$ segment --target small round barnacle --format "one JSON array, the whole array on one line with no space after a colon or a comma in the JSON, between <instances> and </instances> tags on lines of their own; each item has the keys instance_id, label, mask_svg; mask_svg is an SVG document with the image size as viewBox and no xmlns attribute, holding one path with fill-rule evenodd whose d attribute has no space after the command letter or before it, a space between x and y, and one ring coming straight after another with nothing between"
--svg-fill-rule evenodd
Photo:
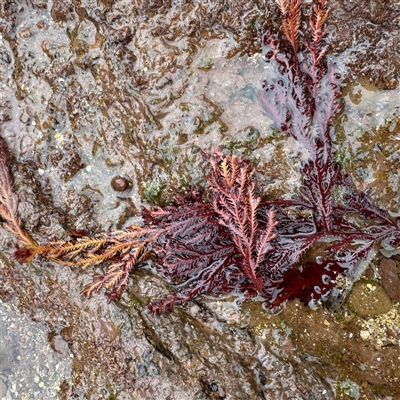
<instances>
[{"instance_id":1,"label":"small round barnacle","mask_svg":"<svg viewBox=\"0 0 400 400\"><path fill-rule=\"evenodd\" d=\"M132 187L132 181L129 179L125 177L119 176L115 176L111 181L111 186L115 191L122 192L127 190Z\"/></svg>"}]
</instances>

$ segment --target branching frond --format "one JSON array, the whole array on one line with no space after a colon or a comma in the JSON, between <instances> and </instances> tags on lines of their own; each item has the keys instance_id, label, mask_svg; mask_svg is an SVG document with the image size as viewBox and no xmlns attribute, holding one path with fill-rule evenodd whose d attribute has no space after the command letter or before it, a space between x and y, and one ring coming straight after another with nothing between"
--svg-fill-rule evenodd
<instances>
[{"instance_id":1,"label":"branching frond","mask_svg":"<svg viewBox=\"0 0 400 400\"><path fill-rule=\"evenodd\" d=\"M83 289L82 294L89 298L93 293L98 293L102 288L106 289L107 296L111 299L119 299L122 292L126 290L128 283L131 271L140 264L147 260L150 254L150 251L146 250L146 244L139 244L133 251L121 258L120 262L110 264L105 274L95 274L93 277L93 282L85 286L84 291Z\"/></svg>"},{"instance_id":2,"label":"branching frond","mask_svg":"<svg viewBox=\"0 0 400 400\"><path fill-rule=\"evenodd\" d=\"M310 61L302 66L305 69L312 80L312 85L311 83L313 97L316 98L318 86L326 70L321 64L325 55L327 50L327 46L323 46L322 42L327 32L326 25L325 23L330 11L329 9L327 0L316 0L313 4L313 11L310 17L310 25L312 32L312 39L308 42L304 43L309 51Z\"/></svg>"},{"instance_id":3,"label":"branching frond","mask_svg":"<svg viewBox=\"0 0 400 400\"><path fill-rule=\"evenodd\" d=\"M258 208L260 200L255 197L255 183L253 177L254 171L250 164L232 155L224 156L220 155L211 159L212 171L208 177L208 181L210 185L211 199L214 210L219 217L219 222L228 229L237 248L244 259L243 271L254 284L259 292L263 293L263 283L256 271L265 256L272 248L270 243L276 236L274 229L275 223L273 211L269 215L269 220L267 226L260 229L257 219Z\"/></svg>"},{"instance_id":4,"label":"branching frond","mask_svg":"<svg viewBox=\"0 0 400 400\"><path fill-rule=\"evenodd\" d=\"M317 0L313 2L313 12L310 18L310 25L312 32L312 44L316 49L320 48L322 38L326 35L326 27L325 23L328 17L330 11L328 5L328 0ZM317 57L319 61L325 52Z\"/></svg>"},{"instance_id":5,"label":"branching frond","mask_svg":"<svg viewBox=\"0 0 400 400\"><path fill-rule=\"evenodd\" d=\"M300 27L301 21L301 12L302 0L276 0L282 14L282 24L284 32L293 49L296 54L298 46L297 44L298 38L298 32Z\"/></svg>"},{"instance_id":6,"label":"branching frond","mask_svg":"<svg viewBox=\"0 0 400 400\"><path fill-rule=\"evenodd\" d=\"M40 246L36 246L33 251L28 247L19 248L16 252L16 257L22 262L28 262L35 256L40 254L49 260L71 267L77 267L83 270L90 267L107 264L107 272L103 274L94 274L92 283L87 285L83 291L84 295L88 297L93 293L97 293L103 288L107 290L107 295L111 298L119 298L120 294L126 289L130 273L135 268L146 260L150 254L149 248L162 231L135 226L131 226L125 231L117 231L107 234L101 234L93 237L87 236L82 236L71 241L60 240L48 242Z\"/></svg>"},{"instance_id":7,"label":"branching frond","mask_svg":"<svg viewBox=\"0 0 400 400\"><path fill-rule=\"evenodd\" d=\"M19 203L17 194L13 193L13 184L8 165L8 161L7 146L3 138L0 137L0 217L6 221L3 225L6 229L15 235L20 243L30 248L34 249L37 244L23 228L22 229L18 208Z\"/></svg>"}]
</instances>

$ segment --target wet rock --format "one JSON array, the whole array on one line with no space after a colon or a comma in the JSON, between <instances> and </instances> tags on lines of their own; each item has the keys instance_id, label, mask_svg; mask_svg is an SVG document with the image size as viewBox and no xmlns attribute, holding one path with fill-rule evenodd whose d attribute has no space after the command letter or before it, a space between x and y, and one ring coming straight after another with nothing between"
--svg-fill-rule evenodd
<instances>
[{"instance_id":1,"label":"wet rock","mask_svg":"<svg viewBox=\"0 0 400 400\"><path fill-rule=\"evenodd\" d=\"M345 63L359 76L367 77L378 84L383 89L394 89L398 84L398 78L397 74L400 64L399 54L397 50L398 44L398 33L400 16L400 12L395 2L379 1L374 1L369 7L340 0L333 5L332 15L340 19L340 26L335 26L335 32L331 47L336 51L342 51L347 48L351 47L350 41L355 41L359 43L363 43L363 50L352 54ZM352 39L346 34L350 29L353 33Z\"/></svg>"},{"instance_id":2,"label":"wet rock","mask_svg":"<svg viewBox=\"0 0 400 400\"><path fill-rule=\"evenodd\" d=\"M157 10L162 8L166 8L170 7L171 3L171 1L169 0L144 0L144 5L147 9L152 10Z\"/></svg>"},{"instance_id":3,"label":"wet rock","mask_svg":"<svg viewBox=\"0 0 400 400\"><path fill-rule=\"evenodd\" d=\"M168 54L163 54L156 57L155 62L157 69L163 72L165 72L169 71L174 72L174 69L177 62L176 57L171 53L166 53Z\"/></svg>"},{"instance_id":4,"label":"wet rock","mask_svg":"<svg viewBox=\"0 0 400 400\"><path fill-rule=\"evenodd\" d=\"M136 55L130 49L123 45L119 47L119 48L115 53L116 58L118 59L121 64L120 67L123 72L127 74L133 73L134 69L135 63L137 59Z\"/></svg>"},{"instance_id":5,"label":"wet rock","mask_svg":"<svg viewBox=\"0 0 400 400\"><path fill-rule=\"evenodd\" d=\"M44 20L40 20L42 21L38 21L37 26L40 30L47 30L49 27L48 23Z\"/></svg>"},{"instance_id":6,"label":"wet rock","mask_svg":"<svg viewBox=\"0 0 400 400\"><path fill-rule=\"evenodd\" d=\"M7 385L6 383L0 375L0 398L6 397L5 396L7 392Z\"/></svg>"},{"instance_id":7,"label":"wet rock","mask_svg":"<svg viewBox=\"0 0 400 400\"><path fill-rule=\"evenodd\" d=\"M66 356L68 352L68 343L65 341L63 339L60 335L56 335L51 339L50 343L54 351L58 353L62 356Z\"/></svg>"},{"instance_id":8,"label":"wet rock","mask_svg":"<svg viewBox=\"0 0 400 400\"><path fill-rule=\"evenodd\" d=\"M377 346L377 339L386 336L384 332L389 325L380 323L388 317L398 323L395 309L384 315L367 320L358 318L355 314L349 313L346 307L340 312L330 316L324 308L311 312L300 305L298 301L294 301L285 308L282 313L292 331L291 336L296 344L296 351L304 355L303 359L305 363L313 358L318 366L321 376L332 376L336 383L336 387L343 385L343 376L349 377L355 386L360 392L359 398L376 399L385 395L394 399L400 396L400 387L397 377L400 371L398 359L398 345L395 340L388 342L384 341L382 346ZM336 395L324 395L321 399L343 398ZM373 327L370 321L378 321ZM344 398L358 398L344 396ZM325 321L331 322L328 326Z\"/></svg>"},{"instance_id":9,"label":"wet rock","mask_svg":"<svg viewBox=\"0 0 400 400\"><path fill-rule=\"evenodd\" d=\"M63 164L63 168L65 171L64 175L64 179L69 179L73 177L77 172L86 166L82 161L81 157L79 153L73 150L69 150L66 156L65 160Z\"/></svg>"},{"instance_id":10,"label":"wet rock","mask_svg":"<svg viewBox=\"0 0 400 400\"><path fill-rule=\"evenodd\" d=\"M63 158L63 154L61 150L59 149L55 149L49 153L49 160L54 167L57 167L59 163Z\"/></svg>"},{"instance_id":11,"label":"wet rock","mask_svg":"<svg viewBox=\"0 0 400 400\"><path fill-rule=\"evenodd\" d=\"M60 80L60 78L64 78L64 79L71 75L75 74L75 69L72 63L58 60L53 62L51 67L47 73L46 74L46 78L51 82L53 82L57 80Z\"/></svg>"},{"instance_id":12,"label":"wet rock","mask_svg":"<svg viewBox=\"0 0 400 400\"><path fill-rule=\"evenodd\" d=\"M381 279L381 284L389 298L393 301L400 302L400 279L397 272L397 263L393 259L383 258L379 265L379 272Z\"/></svg>"},{"instance_id":13,"label":"wet rock","mask_svg":"<svg viewBox=\"0 0 400 400\"><path fill-rule=\"evenodd\" d=\"M128 26L124 26L118 31L115 38L116 42L119 42L125 44L129 43L132 39L134 34L134 31L132 27Z\"/></svg>"},{"instance_id":14,"label":"wet rock","mask_svg":"<svg viewBox=\"0 0 400 400\"><path fill-rule=\"evenodd\" d=\"M68 0L56 0L53 2L53 6L51 12L52 17L55 22L66 22L69 20L74 20L76 15L75 12L75 7L73 3Z\"/></svg>"},{"instance_id":15,"label":"wet rock","mask_svg":"<svg viewBox=\"0 0 400 400\"><path fill-rule=\"evenodd\" d=\"M12 117L12 106L10 100L5 98L6 97L2 96L0 98L0 122L3 123L1 122L11 121Z\"/></svg>"},{"instance_id":16,"label":"wet rock","mask_svg":"<svg viewBox=\"0 0 400 400\"><path fill-rule=\"evenodd\" d=\"M361 280L356 282L347 300L347 303L351 310L361 317L372 317L389 312L390 311L392 304L389 298L381 286L379 286L377 282L372 280Z\"/></svg>"},{"instance_id":17,"label":"wet rock","mask_svg":"<svg viewBox=\"0 0 400 400\"><path fill-rule=\"evenodd\" d=\"M0 61L4 63L9 64L11 63L11 58L9 53L4 47L0 46Z\"/></svg>"},{"instance_id":18,"label":"wet rock","mask_svg":"<svg viewBox=\"0 0 400 400\"><path fill-rule=\"evenodd\" d=\"M288 183L299 168L283 169L278 154L286 161L286 139L275 137L273 146L266 138L270 133L256 97L266 70L262 57L238 57L258 53L265 24L278 26L277 8L273 1L217 1L111 0L91 1L53 0L51 14L38 6L43 0L0 2L0 31L7 46L2 53L5 82L11 82L17 94L0 112L4 131L27 174L16 175L16 187L22 190L24 226L30 230L40 221L41 230L33 230L41 243L66 234L64 230L55 233L58 223L65 227L83 227L94 233L122 227L133 216L133 211L122 212L109 200L118 197L111 190L109 177L119 174L132 177L135 187L144 184L150 198L166 204L186 185L197 183L204 173L199 149L209 150L232 141L232 151L250 153L271 160L258 166L269 178L276 169L277 182ZM369 373L384 370L366 359L371 353L369 347L360 356L356 347L344 354L340 352L351 342L342 336L335 322L325 315L310 328L310 310L301 308L302 313L289 308L287 313L297 337L311 345L304 351L309 354L317 347L320 351L315 357L328 355L339 363L321 373L321 363L314 357L298 363L297 345L276 330L262 325L272 317L267 313L257 314L258 303L254 302L250 318L258 321L260 336L246 327L246 318L235 328L233 315L221 319L215 310L206 312L204 305L176 309L173 313L156 317L147 314L144 304L167 289L154 293L159 281L149 278L149 271L132 273L132 296L124 295L121 301L108 303L101 295L88 300L80 297L80 289L90 281L93 271L79 271L40 260L29 265L12 266L0 269L0 294L3 299L14 299L26 313L58 333L51 342L57 360L64 356L73 362L71 379L64 377L58 395L62 398L97 398L156 399L173 398L177 400L226 398L235 399L335 398L325 378L334 379L343 366L365 364ZM352 24L349 2L332 2L334 16L328 26L339 33L331 38L338 46L345 39L343 50L363 44L367 48L359 65L350 57L358 73L369 76L379 58L381 75L387 70L390 79L395 75L394 28L397 23L381 14L373 16L373 4L379 9L393 7L380 0L366 4L350 4L362 11L365 18L357 20L357 41L353 43L352 28L342 29L343 23ZM139 210L144 194L132 189L132 206ZM52 210L43 191L60 210L49 218L37 216ZM371 66L365 63L375 48L366 36L373 38L379 49ZM383 378L363 375L359 380L380 385ZM379 41L379 27L370 20L392 27ZM79 172L87 161L94 164L93 173ZM12 370L9 382L15 382L21 367ZM29 109L29 119L15 117L20 111ZM388 363L399 358L387 348ZM324 351L336 338L340 338L333 351ZM342 375L354 377L358 372L347 370ZM33 138L29 146L22 144L29 135ZM160 171L151 171L151 165L160 165ZM39 392L38 398L55 398ZM39 167L46 172L43 176L37 173ZM29 86L18 95L26 81ZM364 31L365 24L375 31Z\"/></svg>"},{"instance_id":19,"label":"wet rock","mask_svg":"<svg viewBox=\"0 0 400 400\"><path fill-rule=\"evenodd\" d=\"M173 82L173 80L169 77L163 77L157 82L156 87L156 88L160 90L167 86L167 85L171 85Z\"/></svg>"},{"instance_id":20,"label":"wet rock","mask_svg":"<svg viewBox=\"0 0 400 400\"><path fill-rule=\"evenodd\" d=\"M7 329L7 336L2 338L2 344L13 354L10 359L9 372L7 379L5 379L5 375L0 374L0 396L8 389L8 399L20 399L29 398L28 392L36 391L39 395L38 398L45 399L51 399L58 398L57 393L58 386L63 380L68 379L72 361L69 357L65 357L53 351L47 340L49 332L44 322L34 322L27 316L20 314L16 307L4 303L0 301L0 319L5 322L4 328Z\"/></svg>"},{"instance_id":21,"label":"wet rock","mask_svg":"<svg viewBox=\"0 0 400 400\"><path fill-rule=\"evenodd\" d=\"M74 204L76 207L74 210L77 217L88 211L89 209L93 207L93 203L89 196L85 195L80 195L75 201L77 202Z\"/></svg>"},{"instance_id":22,"label":"wet rock","mask_svg":"<svg viewBox=\"0 0 400 400\"><path fill-rule=\"evenodd\" d=\"M93 324L93 330L96 336L96 337L100 338L105 341L110 342L112 342L117 339L120 335L121 331L120 326L117 325L109 321L99 320L101 321L95 321Z\"/></svg>"},{"instance_id":23,"label":"wet rock","mask_svg":"<svg viewBox=\"0 0 400 400\"><path fill-rule=\"evenodd\" d=\"M94 67L96 64L101 58L101 52L99 49L95 48L96 49L90 49L86 52L82 52L75 60L75 64L79 66L80 68L84 69L88 69Z\"/></svg>"},{"instance_id":24,"label":"wet rock","mask_svg":"<svg viewBox=\"0 0 400 400\"><path fill-rule=\"evenodd\" d=\"M116 4L117 0L101 0L101 1L107 8L111 8L114 4L115 2Z\"/></svg>"},{"instance_id":25,"label":"wet rock","mask_svg":"<svg viewBox=\"0 0 400 400\"><path fill-rule=\"evenodd\" d=\"M47 0L31 0L32 5L37 8L40 9L46 9L47 7Z\"/></svg>"},{"instance_id":26,"label":"wet rock","mask_svg":"<svg viewBox=\"0 0 400 400\"><path fill-rule=\"evenodd\" d=\"M85 42L85 44L89 45L93 45L96 41L96 37L97 29L95 25L92 21L84 19L80 22L76 38L78 42Z\"/></svg>"},{"instance_id":27,"label":"wet rock","mask_svg":"<svg viewBox=\"0 0 400 400\"><path fill-rule=\"evenodd\" d=\"M374 344L375 348L380 349L398 345L400 342L400 334L399 330L400 324L400 303L393 306L389 312L373 318L364 319L361 323L360 337Z\"/></svg>"},{"instance_id":28,"label":"wet rock","mask_svg":"<svg viewBox=\"0 0 400 400\"><path fill-rule=\"evenodd\" d=\"M63 340L69 344L71 344L76 336L77 334L77 329L71 326L66 326L68 327L64 327L60 332L60 335Z\"/></svg>"},{"instance_id":29,"label":"wet rock","mask_svg":"<svg viewBox=\"0 0 400 400\"><path fill-rule=\"evenodd\" d=\"M219 400L226 399L226 392L221 383L222 382L214 381L208 382L205 380L203 380L204 390L210 400Z\"/></svg>"}]
</instances>

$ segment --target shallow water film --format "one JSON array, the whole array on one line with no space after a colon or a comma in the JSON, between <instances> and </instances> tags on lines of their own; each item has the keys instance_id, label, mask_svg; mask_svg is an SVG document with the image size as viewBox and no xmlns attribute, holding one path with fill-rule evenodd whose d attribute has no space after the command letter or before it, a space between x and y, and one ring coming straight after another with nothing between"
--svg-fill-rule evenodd
<instances>
[{"instance_id":1,"label":"shallow water film","mask_svg":"<svg viewBox=\"0 0 400 400\"><path fill-rule=\"evenodd\" d=\"M203 186L208 167L199 150L214 152L217 148L253 159L263 196L291 196L299 186L303 153L295 141L276 131L264 114L258 94L264 80L277 72L263 57L260 40L267 29L280 30L279 11L274 1L158 0L3 0L0 5L0 133L15 156L11 165L24 226L39 242L66 236L66 229L86 229L92 232L105 232L141 222L138 216L141 206L169 204L174 196L192 185ZM400 399L400 280L400 256L390 246L379 250L343 307L335 312L320 306L314 311L293 300L274 313L263 309L261 300L238 305L234 296L217 299L205 296L158 317L147 312L146 303L170 290L150 266L132 275L128 292L117 302L109 302L101 294L85 300L79 293L90 280L92 271L79 271L41 260L21 265L13 257L15 238L0 228L0 396L7 400L133 399L181 400L248 399ZM361 191L368 190L381 207L399 216L400 112L400 6L398 2L373 0L366 2L332 1L328 25L329 57L335 60L344 86L335 142L337 159Z\"/></svg>"}]
</instances>

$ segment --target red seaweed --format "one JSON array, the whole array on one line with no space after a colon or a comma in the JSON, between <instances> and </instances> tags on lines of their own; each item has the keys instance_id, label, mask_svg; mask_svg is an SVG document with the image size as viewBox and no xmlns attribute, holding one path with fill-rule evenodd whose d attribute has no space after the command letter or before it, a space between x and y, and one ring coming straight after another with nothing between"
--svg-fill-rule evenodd
<instances>
[{"instance_id":1,"label":"red seaweed","mask_svg":"<svg viewBox=\"0 0 400 400\"><path fill-rule=\"evenodd\" d=\"M153 301L148 307L151 312L171 311L176 304L184 304L201 294L220 295L230 293L241 294L243 300L262 295L267 307L275 307L288 299L299 298L305 303L327 299L340 275L351 275L356 264L368 257L384 238L394 246L400 245L400 221L375 205L368 193L358 192L334 158L333 140L334 136L333 122L339 108L340 78L335 72L335 67L326 57L327 47L324 40L329 9L327 0L315 0L309 22L312 37L299 41L302 5L301 0L279 0L281 15L284 35L268 32L263 37L266 59L278 66L279 77L264 83L260 96L266 114L278 129L294 138L308 155L301 169L303 179L298 195L290 199L262 200L256 195L257 187L251 162L232 155L223 155L220 151L203 155L212 167L207 179L208 184L207 197L193 187L187 195L179 195L171 205L142 210L143 226L131 226L123 230L90 236L86 231L69 230L71 240L55 240L38 245L22 227L18 212L18 197L12 190L12 178L7 166L7 150L4 140L0 139L0 216L4 221L3 226L15 235L22 246L14 253L19 262L27 262L38 255L65 265L82 269L102 265L107 270L102 274L94 274L92 282L83 289L83 294L89 296L103 289L111 300L117 300L128 285L130 274L150 257L154 260L158 274L173 286L173 292ZM332 195L336 187L341 195Z\"/></svg>"}]
</instances>

